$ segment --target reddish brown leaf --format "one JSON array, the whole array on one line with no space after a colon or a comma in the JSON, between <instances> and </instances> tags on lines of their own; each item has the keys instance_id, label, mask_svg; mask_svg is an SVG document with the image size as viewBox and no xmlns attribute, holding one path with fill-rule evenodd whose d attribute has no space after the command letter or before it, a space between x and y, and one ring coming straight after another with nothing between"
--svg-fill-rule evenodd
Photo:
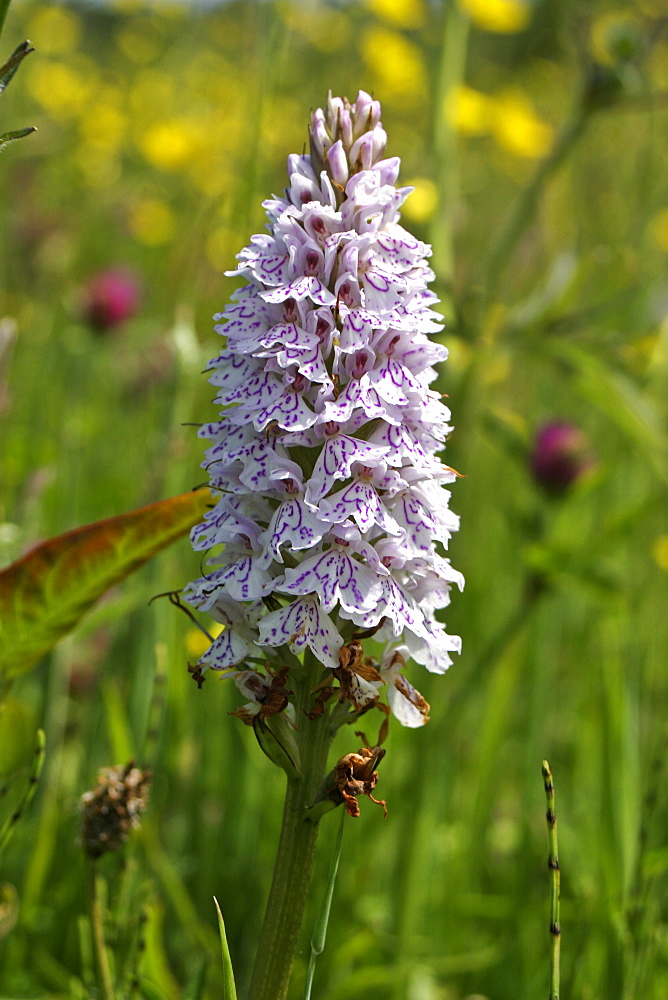
<instances>
[{"instance_id":1,"label":"reddish brown leaf","mask_svg":"<svg viewBox=\"0 0 668 1000\"><path fill-rule=\"evenodd\" d=\"M0 676L11 679L28 670L68 632L99 597L113 585L125 577L196 524L214 501L209 489L201 489L164 500L125 514L84 526L43 542L0 572Z\"/></svg>"}]
</instances>

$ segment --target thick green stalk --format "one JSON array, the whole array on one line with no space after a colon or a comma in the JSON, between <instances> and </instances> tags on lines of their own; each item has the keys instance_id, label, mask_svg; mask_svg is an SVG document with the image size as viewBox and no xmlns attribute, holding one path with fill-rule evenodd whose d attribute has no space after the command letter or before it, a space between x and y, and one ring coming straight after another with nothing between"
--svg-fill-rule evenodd
<instances>
[{"instance_id":1,"label":"thick green stalk","mask_svg":"<svg viewBox=\"0 0 668 1000\"><path fill-rule=\"evenodd\" d=\"M307 811L326 773L327 755L331 741L331 731L326 713L310 721L304 713L313 707L312 689L320 679L322 668L311 654L306 653L302 675L291 674L291 685L294 684L298 731L297 736L302 768L301 776L288 778L281 833L270 891L249 991L249 1000L282 1000L286 997L293 959L296 949L313 867L319 823L308 817Z\"/></svg>"},{"instance_id":2,"label":"thick green stalk","mask_svg":"<svg viewBox=\"0 0 668 1000\"><path fill-rule=\"evenodd\" d=\"M546 795L547 807L546 815L548 828L548 866L550 873L550 931L551 939L549 1000L559 1000L560 980L560 870L558 857L557 828L553 779L551 770L547 761L542 762L542 771Z\"/></svg>"}]
</instances>

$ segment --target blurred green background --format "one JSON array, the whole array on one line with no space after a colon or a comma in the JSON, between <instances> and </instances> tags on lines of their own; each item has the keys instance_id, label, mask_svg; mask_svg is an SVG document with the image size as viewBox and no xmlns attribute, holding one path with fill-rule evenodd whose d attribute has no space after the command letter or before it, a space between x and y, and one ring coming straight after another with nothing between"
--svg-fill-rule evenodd
<instances>
[{"instance_id":1,"label":"blurred green background","mask_svg":"<svg viewBox=\"0 0 668 1000\"><path fill-rule=\"evenodd\" d=\"M308 114L332 91L353 98L362 87L381 100L390 153L402 156L402 181L416 185L403 216L405 226L432 243L451 356L438 384L450 397L455 425L446 460L465 476L454 486L453 507L463 518L450 555L468 582L448 613L449 631L463 635L463 652L446 677L410 676L432 704L431 723L419 732L392 727L378 789L390 815L363 801L361 819L348 822L327 947L317 967L314 995L323 1000L510 1000L547 996L549 897L541 760L548 758L555 774L562 872L562 996L660 1000L668 995L666 738L668 550L665 431L668 364L668 14L661 0L611 3L580 0L370 0L366 2L114 3L85 5L14 1L2 35L3 57L26 37L36 46L1 100L2 128L39 127L1 155L0 352L0 562L8 562L42 538L188 489L205 478L193 423L212 419L211 390L201 372L220 345L210 322L235 287L222 273L264 220L260 200L283 188L286 156L307 144ZM239 704L235 688L211 678L199 692L185 669L199 654L199 636L168 602L148 600L197 576L199 562L184 539L112 592L48 660L13 686L0 723L1 822L22 793L38 724L47 730L47 759L41 789L2 857L0 878L18 891L0 890L0 996L14 998L95 996L78 801L100 768L134 758L155 773L144 825L124 850L99 862L108 890L110 940L121 996L178 998L222 996L213 894L222 906L241 994L249 976L279 828L282 782L239 722L226 714ZM537 432L556 420L583 432L572 482L547 491L530 470ZM338 823L327 817L291 997L301 998L308 942ZM110 268L127 291L115 314L98 282ZM347 731L335 743L339 754L358 748Z\"/></svg>"}]
</instances>

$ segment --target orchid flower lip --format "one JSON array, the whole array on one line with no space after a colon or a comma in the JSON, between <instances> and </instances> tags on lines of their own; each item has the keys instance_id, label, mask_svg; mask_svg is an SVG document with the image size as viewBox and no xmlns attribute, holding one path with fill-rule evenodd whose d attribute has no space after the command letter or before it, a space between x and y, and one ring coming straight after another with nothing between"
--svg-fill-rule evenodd
<instances>
[{"instance_id":1,"label":"orchid flower lip","mask_svg":"<svg viewBox=\"0 0 668 1000\"><path fill-rule=\"evenodd\" d=\"M351 629L385 643L390 651L378 665L378 681L348 679L358 699L377 698L382 684L388 687L390 707L405 726L424 724L430 708L401 672L411 658L434 672L445 672L460 640L448 634L436 615L449 604L450 588L464 583L443 554L459 519L450 511L448 486L458 475L438 458L452 427L442 394L429 387L448 351L431 337L444 328L428 283L434 276L428 264L431 248L402 228L399 209L412 189L397 186L400 158L386 155L388 137L382 126L380 103L361 90L354 102L333 95L311 117L309 154L288 156L288 183L283 194L264 201L269 231L253 237L237 257L237 267L227 273L245 281L214 321L226 344L207 370L220 410L218 419L202 424L197 434L208 442L203 464L220 499L191 534L195 550L214 552L202 576L187 586L184 598L222 623L225 628L200 659L200 667L234 675L246 696L267 690L267 676L239 676L264 654L269 663L281 647L299 657L307 648L327 668L338 670Z\"/></svg>"}]
</instances>

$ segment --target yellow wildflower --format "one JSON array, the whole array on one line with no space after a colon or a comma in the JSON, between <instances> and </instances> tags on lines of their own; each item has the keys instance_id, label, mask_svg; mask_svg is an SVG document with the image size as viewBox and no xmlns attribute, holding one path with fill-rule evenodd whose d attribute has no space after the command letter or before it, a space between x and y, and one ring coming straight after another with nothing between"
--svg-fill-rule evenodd
<instances>
[{"instance_id":1,"label":"yellow wildflower","mask_svg":"<svg viewBox=\"0 0 668 1000\"><path fill-rule=\"evenodd\" d=\"M496 140L501 147L518 156L531 158L543 156L549 152L553 141L553 128L537 116L529 99L520 91L514 89L504 91L497 95L493 103L493 115L491 127Z\"/></svg>"},{"instance_id":2,"label":"yellow wildflower","mask_svg":"<svg viewBox=\"0 0 668 1000\"><path fill-rule=\"evenodd\" d=\"M42 55L53 56L60 56L70 53L76 49L81 35L81 23L77 14L60 6L50 6L37 11L28 23L27 34L32 40Z\"/></svg>"},{"instance_id":3,"label":"yellow wildflower","mask_svg":"<svg viewBox=\"0 0 668 1000\"><path fill-rule=\"evenodd\" d=\"M135 203L131 210L129 218L129 226L132 233L139 242L149 246L156 246L169 242L175 234L176 226L174 215L168 204L157 198L145 198Z\"/></svg>"},{"instance_id":4,"label":"yellow wildflower","mask_svg":"<svg viewBox=\"0 0 668 1000\"><path fill-rule=\"evenodd\" d=\"M180 170L195 153L195 148L198 144L198 131L188 119L172 118L155 122L140 132L137 138L137 143L143 155L147 161L164 170Z\"/></svg>"},{"instance_id":5,"label":"yellow wildflower","mask_svg":"<svg viewBox=\"0 0 668 1000\"><path fill-rule=\"evenodd\" d=\"M606 65L614 65L618 60L618 54L616 50L621 40L626 36L639 35L642 31L641 20L629 11L620 10L606 11L596 18L591 26L590 43L591 52L597 62Z\"/></svg>"},{"instance_id":6,"label":"yellow wildflower","mask_svg":"<svg viewBox=\"0 0 668 1000\"><path fill-rule=\"evenodd\" d=\"M485 134L489 131L493 115L493 100L488 96L466 85L456 86L446 97L444 108L446 118L456 131L469 135L480 135Z\"/></svg>"},{"instance_id":7,"label":"yellow wildflower","mask_svg":"<svg viewBox=\"0 0 668 1000\"><path fill-rule=\"evenodd\" d=\"M476 25L488 31L500 33L511 33L519 31L527 26L530 16L529 6L521 0L458 0L460 7L469 15Z\"/></svg>"},{"instance_id":8,"label":"yellow wildflower","mask_svg":"<svg viewBox=\"0 0 668 1000\"><path fill-rule=\"evenodd\" d=\"M75 117L90 109L90 101L95 88L95 80L78 70L74 66L48 60L32 62L24 78L29 93L48 113L52 118L59 120Z\"/></svg>"},{"instance_id":9,"label":"yellow wildflower","mask_svg":"<svg viewBox=\"0 0 668 1000\"><path fill-rule=\"evenodd\" d=\"M655 243L663 252L668 253L668 208L664 208L657 213L650 222L650 230L651 236Z\"/></svg>"},{"instance_id":10,"label":"yellow wildflower","mask_svg":"<svg viewBox=\"0 0 668 1000\"><path fill-rule=\"evenodd\" d=\"M134 18L129 24L118 31L115 37L116 44L120 51L132 62L143 65L151 63L159 54L160 45L151 22L147 19Z\"/></svg>"},{"instance_id":11,"label":"yellow wildflower","mask_svg":"<svg viewBox=\"0 0 668 1000\"><path fill-rule=\"evenodd\" d=\"M316 49L323 52L342 50L348 44L351 32L350 20L343 11L334 9L321 4L317 2L309 5L289 3L280 4L279 9L284 22L292 29L300 33Z\"/></svg>"},{"instance_id":12,"label":"yellow wildflower","mask_svg":"<svg viewBox=\"0 0 668 1000\"><path fill-rule=\"evenodd\" d=\"M660 568L668 573L668 535L664 534L656 538L652 547L652 554L655 561Z\"/></svg>"},{"instance_id":13,"label":"yellow wildflower","mask_svg":"<svg viewBox=\"0 0 668 1000\"><path fill-rule=\"evenodd\" d=\"M413 186L414 190L402 207L402 216L416 222L426 222L434 213L438 204L438 191L434 182L426 178L418 177L406 182L409 186Z\"/></svg>"},{"instance_id":14,"label":"yellow wildflower","mask_svg":"<svg viewBox=\"0 0 668 1000\"><path fill-rule=\"evenodd\" d=\"M423 0L367 0L367 5L374 14L381 19L402 28L411 29L421 27L425 21L425 8Z\"/></svg>"},{"instance_id":15,"label":"yellow wildflower","mask_svg":"<svg viewBox=\"0 0 668 1000\"><path fill-rule=\"evenodd\" d=\"M202 631L196 628L188 629L185 635L185 642L187 653L190 658L197 659L203 654L210 645L210 641ZM214 639L223 631L224 626L215 622L211 622L208 626L210 633Z\"/></svg>"},{"instance_id":16,"label":"yellow wildflower","mask_svg":"<svg viewBox=\"0 0 668 1000\"><path fill-rule=\"evenodd\" d=\"M401 34L382 27L372 27L366 31L362 39L361 47L363 56L387 99L400 103L413 103L416 98L424 97L427 90L426 75L421 50Z\"/></svg>"}]
</instances>

